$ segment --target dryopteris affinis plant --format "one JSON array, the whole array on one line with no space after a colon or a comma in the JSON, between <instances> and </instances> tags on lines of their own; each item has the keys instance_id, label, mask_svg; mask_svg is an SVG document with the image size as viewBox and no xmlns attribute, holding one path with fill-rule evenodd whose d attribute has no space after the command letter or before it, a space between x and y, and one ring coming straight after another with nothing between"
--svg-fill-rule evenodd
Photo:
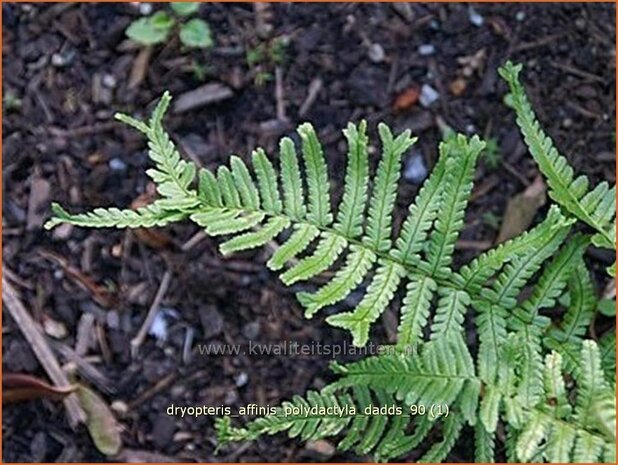
<instances>
[{"instance_id":1,"label":"dryopteris affinis plant","mask_svg":"<svg viewBox=\"0 0 618 465\"><path fill-rule=\"evenodd\" d=\"M350 332L355 346L365 346L371 326L390 305L398 289L405 287L394 354L374 356L343 366L333 365L339 379L319 392L309 392L306 399L296 396L291 402L298 405L355 405L361 411L365 405L449 405L448 417L411 416L285 417L278 415L258 419L238 429L227 417L216 422L220 442L251 439L283 431L306 440L334 436L347 431L339 445L340 450L353 448L359 454L373 453L380 461L400 457L437 437L420 459L432 462L444 460L465 428L474 428L476 461L494 461L497 441L503 443L508 461L615 461L615 333L611 330L596 342L585 339L597 311L597 296L582 256L590 243L614 247L615 198L605 183L586 194L587 184L577 178L540 129L517 77L520 68L509 63L500 71L512 87L510 100L531 152L548 180L552 197L564 210L553 205L538 226L484 253L456 271L452 265L455 243L464 224L464 214L473 184L475 164L485 144L477 137L458 135L441 142L439 160L413 202L398 234L393 238L393 214L402 156L416 141L407 130L395 136L385 124L378 125L383 154L370 183L367 124L349 124L344 131L348 146L344 193L336 213L331 205L328 170L314 127L307 123L300 126L302 172L293 140L281 139L278 171L261 148L252 153L253 174L240 157L231 156L230 167L220 166L215 173L182 159L161 123L171 97L165 93L147 122L123 114L116 117L146 135L150 154L155 167L146 172L156 184L160 199L138 210L100 209L73 216L56 204L48 228L64 222L87 227L153 227L190 218L210 235L231 237L219 246L223 254L259 247L281 237L281 244L266 265L278 272L286 285L308 280L346 260L316 292L299 292L298 297L308 317L339 302L366 282L365 296L353 310L332 314L325 321ZM471 312L479 341L474 358L465 341L464 318ZM593 236L570 231L578 218L596 230ZM557 299L566 295L567 307L561 318L542 314L558 309ZM574 386L565 382L563 371L575 380Z\"/></svg>"}]
</instances>

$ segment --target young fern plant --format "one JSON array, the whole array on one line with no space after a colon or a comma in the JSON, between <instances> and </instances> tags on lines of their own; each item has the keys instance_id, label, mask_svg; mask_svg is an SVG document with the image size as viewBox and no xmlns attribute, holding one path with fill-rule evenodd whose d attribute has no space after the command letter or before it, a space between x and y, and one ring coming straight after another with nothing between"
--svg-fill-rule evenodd
<instances>
[{"instance_id":1,"label":"young fern plant","mask_svg":"<svg viewBox=\"0 0 618 465\"><path fill-rule=\"evenodd\" d=\"M288 285L309 280L327 270L334 270L326 284L316 290L297 293L307 317L341 302L357 288L365 292L359 304L349 311L332 311L326 322L350 332L354 345L366 345L371 327L394 300L397 290L406 288L400 310L397 344L391 354L368 358L347 366L333 366L340 379L323 390L292 399L294 405L348 405L358 409L344 418L277 415L256 420L243 428L234 428L229 418L219 420L217 427L221 441L249 439L282 431L306 440L346 433L339 447L386 460L399 457L423 444L430 433L441 438L421 458L433 462L445 459L464 428L474 428L477 461L493 461L497 432L503 427L508 431L506 444L509 457L518 460L585 458L611 460L615 430L608 427L608 408L612 401L615 337L603 336L600 347L584 339L598 303L582 257L591 237L570 232L577 215L567 216L553 205L540 225L484 253L457 270L452 266L455 243L464 224L464 215L473 183L475 164L485 144L477 137L452 136L440 144L437 164L419 192L397 234L393 230L393 214L403 154L415 143L408 130L395 136L385 124L377 126L383 152L374 175L370 176L366 123L349 124L344 132L348 145L344 193L336 211L330 197L328 169L320 142L310 123L299 126L301 164L293 141L285 137L280 142L278 170L261 148L252 153L253 171L238 156L231 156L229 166L219 166L216 173L182 160L161 123L171 97L165 93L148 121L140 121L124 114L117 117L144 134L148 138L149 155L155 166L146 172L156 184L159 198L147 207L131 210L98 208L88 213L72 215L56 204L48 228L64 222L87 227L152 227L190 218L210 235L228 237L219 248L224 255L261 246L275 239L282 243L266 264ZM562 378L561 360L565 360L565 370L577 380L575 408L551 409L558 400L554 391ZM386 405L396 403L406 414L389 417L358 415L370 404ZM464 322L467 313L473 315L479 343L476 358L469 352ZM552 321L542 313L555 309L557 299L567 292L569 304L562 321ZM414 415L412 408L448 406L449 416Z\"/></svg>"}]
</instances>

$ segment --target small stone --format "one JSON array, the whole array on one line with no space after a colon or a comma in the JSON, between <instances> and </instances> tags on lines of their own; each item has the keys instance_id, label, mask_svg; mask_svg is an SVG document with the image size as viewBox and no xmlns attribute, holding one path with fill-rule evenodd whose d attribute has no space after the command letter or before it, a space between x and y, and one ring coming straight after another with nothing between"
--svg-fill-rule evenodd
<instances>
[{"instance_id":1,"label":"small stone","mask_svg":"<svg viewBox=\"0 0 618 465\"><path fill-rule=\"evenodd\" d=\"M326 440L321 439L319 440L315 440L307 441L305 447L306 451L321 458L327 459L331 457L335 454L336 450L333 444Z\"/></svg>"},{"instance_id":2,"label":"small stone","mask_svg":"<svg viewBox=\"0 0 618 465\"><path fill-rule=\"evenodd\" d=\"M427 107L431 106L434 102L438 100L440 96L438 92L434 88L427 84L423 84L421 90L421 94L419 100L422 106Z\"/></svg>"},{"instance_id":3,"label":"small stone","mask_svg":"<svg viewBox=\"0 0 618 465\"><path fill-rule=\"evenodd\" d=\"M54 53L51 58L51 64L55 67L65 67L71 64L73 60L75 55L74 51L69 49L62 52Z\"/></svg>"},{"instance_id":4,"label":"small stone","mask_svg":"<svg viewBox=\"0 0 618 465\"><path fill-rule=\"evenodd\" d=\"M73 229L72 225L68 223L64 223L54 228L52 235L52 239L59 241L64 241L70 237Z\"/></svg>"},{"instance_id":5,"label":"small stone","mask_svg":"<svg viewBox=\"0 0 618 465\"><path fill-rule=\"evenodd\" d=\"M246 385L248 382L249 378L247 374L248 373L242 372L236 376L235 379L235 383L237 387L241 387Z\"/></svg>"},{"instance_id":6,"label":"small stone","mask_svg":"<svg viewBox=\"0 0 618 465\"><path fill-rule=\"evenodd\" d=\"M427 167L425 165L422 154L419 152L413 152L409 158L407 159L404 174L404 178L408 181L415 184L419 184L427 177L428 171Z\"/></svg>"},{"instance_id":7,"label":"small stone","mask_svg":"<svg viewBox=\"0 0 618 465\"><path fill-rule=\"evenodd\" d=\"M121 417L123 417L128 413L129 409L128 405L124 402L120 400L114 400L110 406L113 412L117 414Z\"/></svg>"},{"instance_id":8,"label":"small stone","mask_svg":"<svg viewBox=\"0 0 618 465\"><path fill-rule=\"evenodd\" d=\"M111 170L114 171L125 171L127 167L126 163L122 160L118 158L112 158L109 162L108 164Z\"/></svg>"},{"instance_id":9,"label":"small stone","mask_svg":"<svg viewBox=\"0 0 618 465\"><path fill-rule=\"evenodd\" d=\"M376 43L372 43L369 47L368 51L368 55L371 61L375 63L379 63L385 60L385 52L383 48L380 44Z\"/></svg>"},{"instance_id":10,"label":"small stone","mask_svg":"<svg viewBox=\"0 0 618 465\"><path fill-rule=\"evenodd\" d=\"M420 55L425 56L433 55L435 53L435 49L434 45L430 44L423 44L418 47L418 51Z\"/></svg>"},{"instance_id":11,"label":"small stone","mask_svg":"<svg viewBox=\"0 0 618 465\"><path fill-rule=\"evenodd\" d=\"M583 18L577 18L575 21L575 25L577 29L581 31L586 29L586 20Z\"/></svg>"},{"instance_id":12,"label":"small stone","mask_svg":"<svg viewBox=\"0 0 618 465\"><path fill-rule=\"evenodd\" d=\"M115 77L111 74L104 74L101 81L103 85L104 86L108 88L112 89L116 87L117 81Z\"/></svg>"},{"instance_id":13,"label":"small stone","mask_svg":"<svg viewBox=\"0 0 618 465\"><path fill-rule=\"evenodd\" d=\"M138 2L138 9L141 15L142 15L146 16L151 14L153 10L153 7L151 3L145 2Z\"/></svg>"},{"instance_id":14,"label":"small stone","mask_svg":"<svg viewBox=\"0 0 618 465\"><path fill-rule=\"evenodd\" d=\"M469 11L469 19L471 23L472 24L477 27L483 26L484 20L483 16L478 13L474 8L470 8Z\"/></svg>"},{"instance_id":15,"label":"small stone","mask_svg":"<svg viewBox=\"0 0 618 465\"><path fill-rule=\"evenodd\" d=\"M526 13L523 11L518 11L515 16L515 19L520 22L522 22L524 21L526 17Z\"/></svg>"}]
</instances>

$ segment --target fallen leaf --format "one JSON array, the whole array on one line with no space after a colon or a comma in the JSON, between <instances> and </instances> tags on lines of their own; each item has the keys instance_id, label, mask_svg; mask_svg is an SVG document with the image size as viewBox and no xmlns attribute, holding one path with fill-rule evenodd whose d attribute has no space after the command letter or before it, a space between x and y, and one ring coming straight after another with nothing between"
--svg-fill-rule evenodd
<instances>
[{"instance_id":1,"label":"fallen leaf","mask_svg":"<svg viewBox=\"0 0 618 465\"><path fill-rule=\"evenodd\" d=\"M136 88L142 83L146 76L149 66L150 59L152 54L152 47L147 46L142 48L133 62L127 86L129 90L130 89Z\"/></svg>"},{"instance_id":2,"label":"fallen leaf","mask_svg":"<svg viewBox=\"0 0 618 465\"><path fill-rule=\"evenodd\" d=\"M38 378L30 375L11 373L4 373L2 376L2 384L3 388L2 395L2 404L45 398L56 400L61 400L76 389L78 386L62 387L53 386Z\"/></svg>"},{"instance_id":3,"label":"fallen leaf","mask_svg":"<svg viewBox=\"0 0 618 465\"><path fill-rule=\"evenodd\" d=\"M419 101L420 95L420 90L417 86L413 86L408 88L398 95L395 99L393 105L393 111L405 111L413 107Z\"/></svg>"},{"instance_id":4,"label":"fallen leaf","mask_svg":"<svg viewBox=\"0 0 618 465\"><path fill-rule=\"evenodd\" d=\"M104 400L92 390L80 385L76 392L82 406L87 416L86 425L97 449L106 456L115 456L120 450L122 444L119 425L114 415Z\"/></svg>"},{"instance_id":5,"label":"fallen leaf","mask_svg":"<svg viewBox=\"0 0 618 465\"><path fill-rule=\"evenodd\" d=\"M503 219L496 243L501 243L518 235L527 230L531 224L537 211L546 202L546 187L541 177L539 175L524 191L514 196L508 201L505 214Z\"/></svg>"}]
</instances>

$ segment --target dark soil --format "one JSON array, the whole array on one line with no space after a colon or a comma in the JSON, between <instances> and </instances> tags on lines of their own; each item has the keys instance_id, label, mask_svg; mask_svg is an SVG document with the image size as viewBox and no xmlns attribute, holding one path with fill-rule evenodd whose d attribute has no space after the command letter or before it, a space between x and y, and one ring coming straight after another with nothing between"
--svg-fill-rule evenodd
<instances>
[{"instance_id":1,"label":"dark soil","mask_svg":"<svg viewBox=\"0 0 618 465\"><path fill-rule=\"evenodd\" d=\"M61 362L68 363L66 348L75 349L79 324L94 316L93 326L79 331L92 342L80 356L76 375L114 405L123 428L123 451L116 460L151 461L233 461L368 460L348 454L323 455L281 435L224 448L216 455L212 418L170 418L164 410L170 405L214 405L275 404L295 394L323 386L330 378L327 357L201 356L196 344L304 342L349 343L349 335L326 325L321 317L305 320L293 293L263 267L266 252L246 253L225 260L217 253L215 240L203 239L184 252L182 246L199 231L191 225L176 226L150 234L62 227L50 232L41 229L54 200L77 212L100 205L126 207L151 188L143 170L149 165L141 137L111 119L116 110L145 115L166 88L177 96L208 83L220 83L232 89L232 98L166 117L166 123L182 152L204 166L217 167L233 152L245 157L258 145L273 153L280 136L292 135L297 124L309 119L320 132L334 177L341 180L345 148L341 130L347 122L367 118L373 138L377 121L384 120L398 130L409 128L421 139L417 146L427 167L434 166L442 122L457 130L497 138L502 164L493 171L482 161L461 241L460 262L480 253L497 237L484 214L492 211L499 220L510 197L524 189L538 173L519 136L512 114L502 102L505 89L495 70L508 58L525 64L524 80L542 124L577 170L599 180L615 181L615 29L613 4L506 4L468 6L463 4L266 4L258 14L251 4L204 4L199 13L212 27L217 46L206 52L183 52L176 38L153 50L142 81L136 80L138 49L125 41L124 28L140 14L131 4L3 4L3 262L31 315L52 331L55 321L66 330L49 338ZM3 408L3 461L104 461L85 430L71 431L61 403L40 400ZM149 335L134 358L129 343L139 329L167 267L174 272L162 305L170 312L167 340L158 342ZM14 322L3 315L3 371L46 376ZM276 46L287 40L283 60L247 67L246 52ZM402 95L425 84L439 92L439 99L429 107L402 102ZM393 338L397 308L392 308L371 335L379 343ZM419 186L404 180L398 196L398 221ZM453 462L471 458L464 440L449 457ZM612 258L601 252L586 257L598 269ZM307 104L307 95L319 85L314 102ZM189 333L193 335L192 347L182 353ZM471 7L483 22L471 22ZM599 288L607 284L599 273Z\"/></svg>"}]
</instances>

